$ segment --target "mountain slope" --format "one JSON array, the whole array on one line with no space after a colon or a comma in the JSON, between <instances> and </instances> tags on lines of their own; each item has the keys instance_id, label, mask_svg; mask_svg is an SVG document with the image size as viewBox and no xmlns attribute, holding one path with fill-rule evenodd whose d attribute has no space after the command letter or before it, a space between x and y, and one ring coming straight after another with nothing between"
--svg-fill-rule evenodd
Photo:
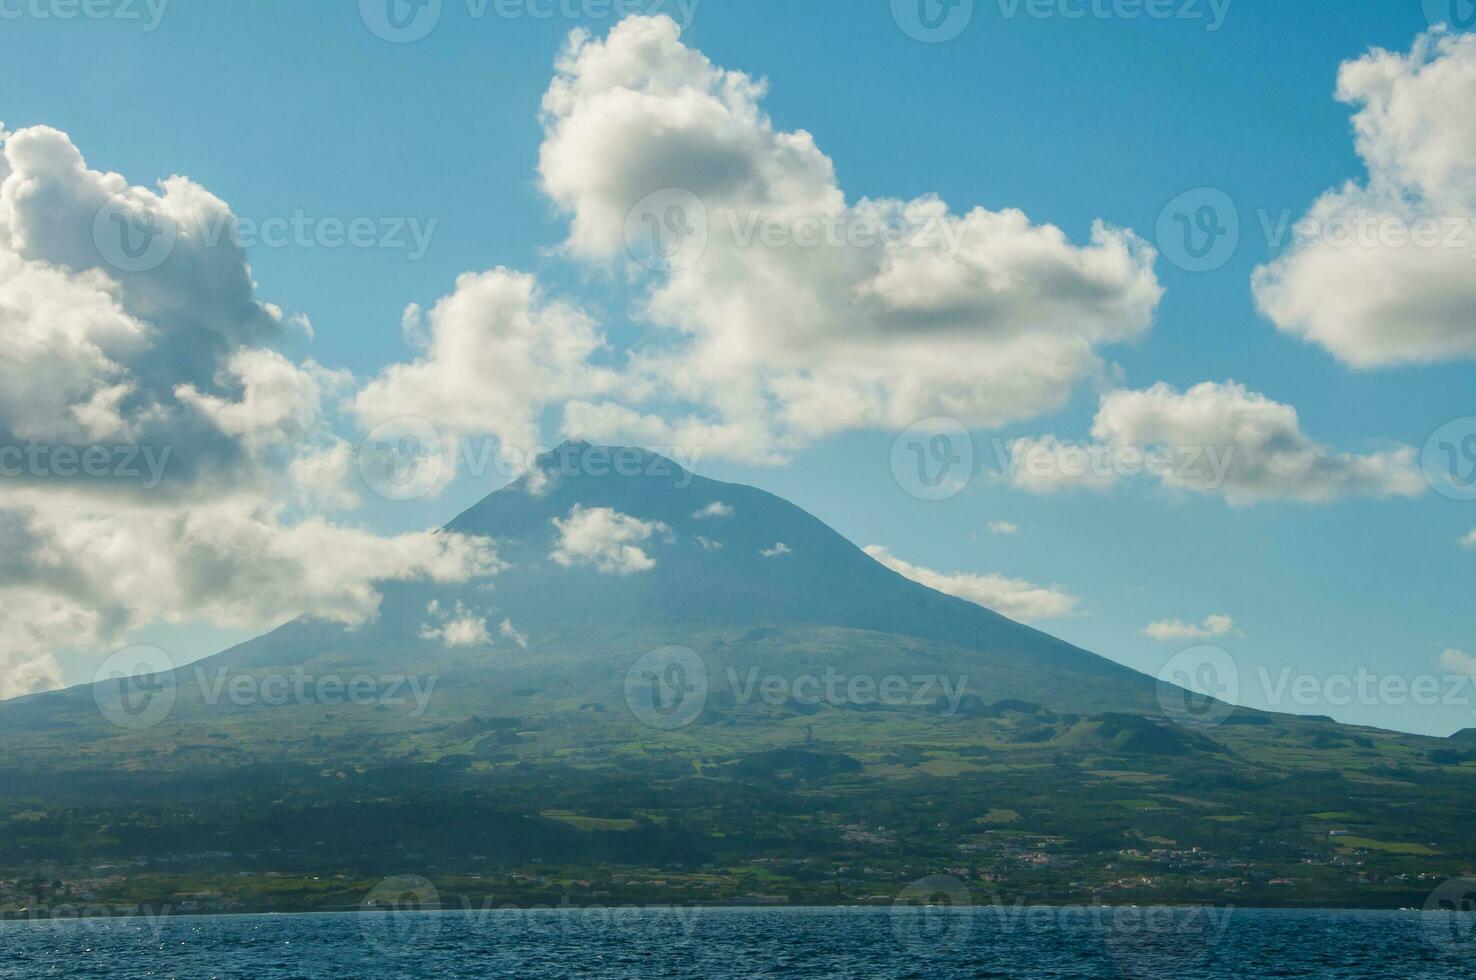
<instances>
[{"instance_id":1,"label":"mountain slope","mask_svg":"<svg viewBox=\"0 0 1476 980\"><path fill-rule=\"evenodd\" d=\"M201 874L223 895L219 909L321 907L345 899L322 881L397 874L470 876L505 899L551 879L615 894L641 880L644 900L725 900L774 888L799 901L854 901L894 891L920 875L975 865L1002 893L1067 900L1410 904L1417 875L1470 867L1476 847L1467 814L1476 756L1458 744L1237 708L1218 725L1184 728L1165 717L1154 680L888 570L811 515L761 490L698 478L658 455L572 443L541 459L533 473L457 517L447 529L493 537L508 568L493 577L456 586L409 582L386 586L379 619L357 630L304 619L139 687L115 681L0 704L0 878L31 872L40 860L55 879L125 862L153 889L201 891ZM640 704L646 655L677 646L690 652L672 675L664 662L654 675L690 713L654 716ZM1354 864L1384 876L1382 891L1351 892L1346 868ZM886 702L876 693L894 681L901 696Z\"/></svg>"}]
</instances>

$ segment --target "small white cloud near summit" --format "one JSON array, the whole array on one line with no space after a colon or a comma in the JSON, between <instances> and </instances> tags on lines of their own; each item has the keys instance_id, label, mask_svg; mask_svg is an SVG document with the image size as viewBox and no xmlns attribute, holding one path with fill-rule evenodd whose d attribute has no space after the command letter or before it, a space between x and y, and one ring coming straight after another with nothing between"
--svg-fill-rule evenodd
<instances>
[{"instance_id":1,"label":"small white cloud near summit","mask_svg":"<svg viewBox=\"0 0 1476 980\"><path fill-rule=\"evenodd\" d=\"M1223 614L1213 614L1206 617L1201 625L1186 623L1180 620L1164 620L1151 623L1142 630L1143 635L1159 641L1188 640L1208 639L1228 635L1234 628L1234 622L1231 616Z\"/></svg>"}]
</instances>

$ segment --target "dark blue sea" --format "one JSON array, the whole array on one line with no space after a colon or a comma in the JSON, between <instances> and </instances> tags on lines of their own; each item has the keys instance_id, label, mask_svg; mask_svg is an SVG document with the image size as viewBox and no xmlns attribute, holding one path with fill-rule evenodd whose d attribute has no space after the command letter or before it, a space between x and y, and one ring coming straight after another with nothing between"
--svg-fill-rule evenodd
<instances>
[{"instance_id":1,"label":"dark blue sea","mask_svg":"<svg viewBox=\"0 0 1476 980\"><path fill-rule=\"evenodd\" d=\"M1476 976L1476 942L1470 914L1433 912L1272 911L1243 909L1139 909L990 907L967 909L728 909L689 908L509 910L52 920L0 923L0 977L239 978L361 978L610 977L623 978L850 977L883 978L1019 977L1242 978L1316 977L1456 978Z\"/></svg>"}]
</instances>

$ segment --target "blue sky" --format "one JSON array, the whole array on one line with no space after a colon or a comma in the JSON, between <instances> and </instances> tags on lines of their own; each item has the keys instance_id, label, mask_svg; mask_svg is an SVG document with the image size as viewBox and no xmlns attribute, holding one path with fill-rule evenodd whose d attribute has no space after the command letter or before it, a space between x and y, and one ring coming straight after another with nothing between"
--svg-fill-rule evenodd
<instances>
[{"instance_id":1,"label":"blue sky","mask_svg":"<svg viewBox=\"0 0 1476 980\"><path fill-rule=\"evenodd\" d=\"M768 80L762 104L776 130L810 132L848 199L939 196L955 210L1016 208L1083 245L1099 219L1159 245L1152 327L1096 347L1104 374L1072 385L1063 405L971 431L979 470L956 497L922 501L897 485L889 463L900 425L848 425L806 441L780 466L706 454L703 475L755 484L793 500L853 539L942 573L998 574L1076 596L1076 614L1039 620L1041 628L1152 674L1193 640L1157 641L1142 633L1149 622L1231 616L1234 628L1208 639L1236 657L1245 702L1266 705L1256 668L1312 674L1449 675L1443 652L1476 649L1470 589L1476 552L1458 544L1476 525L1476 504L1432 493L1348 494L1318 503L1280 495L1237 507L1220 494L1168 489L1148 480L1124 481L1107 491L1029 492L996 476L995 442L1042 436L1087 441L1103 391L1232 382L1297 411L1302 434L1333 452L1370 455L1423 444L1442 423L1476 414L1470 355L1359 367L1273 323L1257 305L1251 274L1281 252L1262 231L1261 215L1301 217L1324 192L1369 177L1352 138L1352 107L1335 99L1339 67L1377 47L1406 54L1430 25L1431 2L1230 3L1216 31L1208 2L1174 4L1175 19L1122 16L1123 4L1073 20L1074 3L1020 7L980 1L956 39L929 44L908 35L887 3L702 0L681 40L719 66ZM435 224L423 257L402 248L246 247L259 296L311 318L313 337L283 340L282 351L353 375L356 386L413 357L400 325L407 303L428 307L452 292L458 275L503 266L535 274L546 292L584 307L610 342L597 358L612 368L651 328L637 310L649 280L611 274L561 249L571 223L540 183L541 103L570 30L582 25L603 39L615 18L553 16L474 14L463 0L446 0L435 29L415 43L391 43L371 32L354 3L167 4L154 30L138 20L40 17L30 2L0 22L0 118L10 132L42 124L65 132L95 170L121 172L134 186L184 174L249 219L291 215L400 218ZM1224 265L1204 273L1177 269L1157 231L1166 204L1196 187L1223 190L1240 215L1240 246ZM494 488L497 481L464 476L434 496L405 504L371 499L341 519L389 535L437 525ZM1347 721L1439 734L1476 725L1470 692L1454 705L1281 703ZM129 635L192 659L257 628L193 615L145 617ZM544 441L559 437L560 400L540 413ZM81 653L63 659L67 682L90 675Z\"/></svg>"}]
</instances>

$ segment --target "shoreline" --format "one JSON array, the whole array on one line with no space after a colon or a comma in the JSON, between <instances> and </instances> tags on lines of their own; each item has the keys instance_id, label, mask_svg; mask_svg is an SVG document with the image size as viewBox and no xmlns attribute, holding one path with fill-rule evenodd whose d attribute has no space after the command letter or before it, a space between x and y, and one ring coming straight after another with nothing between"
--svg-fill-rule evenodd
<instances>
[{"instance_id":1,"label":"shoreline","mask_svg":"<svg viewBox=\"0 0 1476 980\"><path fill-rule=\"evenodd\" d=\"M1116 912L1137 909L1168 909L1173 910L1218 909L1247 912L1322 913L1341 914L1374 912L1422 914L1453 911L1413 905L1288 905L1216 903L1211 902L1145 903L994 903L959 906L931 904L862 903L844 904L822 903L684 902L651 901L548 905L508 903L476 907L469 904L416 908L357 906L232 910L179 910L164 903L157 911L99 914L36 915L6 912L0 914L0 926L16 923L89 923L129 920L159 921L172 919L249 918L284 916L340 916L368 913L482 915L500 913L548 913L669 912L674 910L727 911L827 911L888 910L906 908L978 912L1004 909L1016 914L1037 910L1098 910ZM99 902L78 909L102 907ZM139 903L142 909L152 909L148 903Z\"/></svg>"}]
</instances>

